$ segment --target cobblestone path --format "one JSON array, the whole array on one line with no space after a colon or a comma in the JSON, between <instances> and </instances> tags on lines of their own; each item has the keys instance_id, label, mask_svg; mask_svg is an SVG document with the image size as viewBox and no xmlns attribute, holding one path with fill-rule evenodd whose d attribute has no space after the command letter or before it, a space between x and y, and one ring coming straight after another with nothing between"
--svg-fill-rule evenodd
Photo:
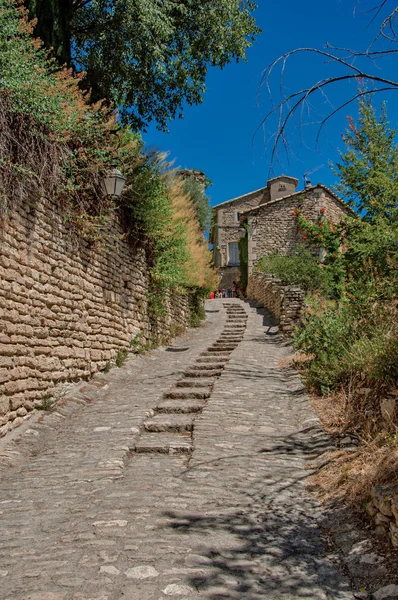
<instances>
[{"instance_id":1,"label":"cobblestone path","mask_svg":"<svg viewBox=\"0 0 398 600\"><path fill-rule=\"evenodd\" d=\"M323 512L304 487L309 473L308 461L320 455L327 446L297 375L279 365L290 351L262 313L239 300L208 302L206 326L177 340L172 347L129 360L127 365L70 392L57 411L29 425L26 431L0 452L0 596L2 600L144 600L293 599L340 600L353 598L333 556L327 553L319 527Z\"/></svg>"}]
</instances>

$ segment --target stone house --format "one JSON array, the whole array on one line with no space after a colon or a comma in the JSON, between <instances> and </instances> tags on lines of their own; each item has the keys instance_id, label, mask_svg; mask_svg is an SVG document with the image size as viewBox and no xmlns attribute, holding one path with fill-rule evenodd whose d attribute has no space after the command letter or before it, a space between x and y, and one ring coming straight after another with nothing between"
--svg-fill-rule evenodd
<instances>
[{"instance_id":1,"label":"stone house","mask_svg":"<svg viewBox=\"0 0 398 600\"><path fill-rule=\"evenodd\" d=\"M265 187L230 200L213 207L210 241L213 245L214 264L221 272L220 288L230 288L234 278L239 277L239 253L238 246L240 239L248 232L248 267L250 275L254 264L263 256L275 252L287 254L302 241L302 236L297 227L297 219L292 213L298 207L308 219L316 220L323 210L325 217L336 222L352 211L340 198L322 184L312 185L308 183L304 190L297 191L298 179L288 176L282 175L268 181Z\"/></svg>"}]
</instances>

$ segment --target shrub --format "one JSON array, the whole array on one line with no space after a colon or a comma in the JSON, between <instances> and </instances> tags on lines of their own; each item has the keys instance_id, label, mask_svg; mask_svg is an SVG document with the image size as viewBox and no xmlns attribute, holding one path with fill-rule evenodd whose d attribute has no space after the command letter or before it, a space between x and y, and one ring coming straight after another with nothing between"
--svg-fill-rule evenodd
<instances>
[{"instance_id":1,"label":"shrub","mask_svg":"<svg viewBox=\"0 0 398 600\"><path fill-rule=\"evenodd\" d=\"M296 252L288 256L284 256L277 253L273 253L265 257L261 258L256 267L257 271L270 273L281 279L284 284L291 285L297 285L306 291L319 291L326 295L331 294L332 284L332 279L330 271L324 268L320 263L309 251L299 247Z\"/></svg>"},{"instance_id":2,"label":"shrub","mask_svg":"<svg viewBox=\"0 0 398 600\"><path fill-rule=\"evenodd\" d=\"M327 393L349 383L354 378L358 376L366 378L368 385L391 384L398 380L398 313L394 300L377 306L369 300L366 307L364 298L359 310L355 302L345 301L323 301L318 298L312 298L304 316L303 320L295 335L295 347L307 354L309 360L304 363L304 376L309 386L322 393Z\"/></svg>"}]
</instances>

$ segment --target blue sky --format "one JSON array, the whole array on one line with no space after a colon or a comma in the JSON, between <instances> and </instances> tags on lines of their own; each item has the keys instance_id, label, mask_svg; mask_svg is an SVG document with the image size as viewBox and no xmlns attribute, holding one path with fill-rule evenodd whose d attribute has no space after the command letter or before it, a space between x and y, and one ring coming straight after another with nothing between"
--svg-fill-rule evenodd
<instances>
[{"instance_id":1,"label":"blue sky","mask_svg":"<svg viewBox=\"0 0 398 600\"><path fill-rule=\"evenodd\" d=\"M208 191L213 205L264 186L268 178L283 173L299 178L302 188L304 173L320 167L309 177L313 183L321 182L329 186L333 185L335 179L328 163L338 158L337 148L345 149L340 135L346 129L346 116L357 114L355 103L345 109L329 123L316 147L314 126L299 128L296 123L289 131L290 150L288 159L282 151L270 174L270 140L276 129L275 122L270 122L265 132L260 130L253 141L253 136L262 119L271 105L267 91L259 88L263 69L281 54L299 47L313 47L324 48L326 42L343 47L366 48L376 27L368 27L369 16L360 13L374 5L372 0L294 0L274 1L258 0L260 5L255 14L263 33L248 52L248 62L228 65L224 70L210 69L207 81L207 90L202 105L185 108L185 117L171 123L167 134L158 131L152 126L144 136L145 143L161 150L167 150L178 167L202 169L214 184ZM288 62L284 80L285 90L294 91L313 83L318 79L342 71L326 64L323 58L300 55ZM357 88L354 84L344 84L330 90L329 100L334 107ZM317 120L328 111L328 103L320 97L313 102L307 117L311 120ZM388 113L391 123L395 128L398 117L398 109L394 109L395 96L390 92L382 98L388 101ZM392 60L381 62L379 72L383 75L392 70ZM273 87L276 99L278 94L279 79L275 77ZM377 104L382 99L381 94L377 98Z\"/></svg>"}]
</instances>

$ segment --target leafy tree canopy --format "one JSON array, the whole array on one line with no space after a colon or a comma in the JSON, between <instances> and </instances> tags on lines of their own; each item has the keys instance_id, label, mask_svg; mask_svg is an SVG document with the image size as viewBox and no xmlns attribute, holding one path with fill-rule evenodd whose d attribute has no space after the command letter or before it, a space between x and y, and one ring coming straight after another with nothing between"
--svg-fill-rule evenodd
<instances>
[{"instance_id":1,"label":"leafy tree canopy","mask_svg":"<svg viewBox=\"0 0 398 600\"><path fill-rule=\"evenodd\" d=\"M396 221L398 216L398 147L395 142L396 131L390 128L386 112L386 105L382 106L379 118L368 96L359 102L359 117L357 125L349 116L349 126L343 138L347 148L347 153L341 153L340 162L335 165L334 173L340 179L336 190L357 211L364 214L364 218L369 221L379 218L383 218L392 223Z\"/></svg>"},{"instance_id":2,"label":"leafy tree canopy","mask_svg":"<svg viewBox=\"0 0 398 600\"><path fill-rule=\"evenodd\" d=\"M52 46L59 60L64 61L77 72L86 71L85 86L91 89L91 100L107 99L120 108L123 121L131 124L134 129L144 129L154 119L160 128L165 130L169 121L177 116L182 117L182 104L194 105L201 102L205 88L205 79L209 66L223 67L232 60L245 59L246 51L260 31L251 12L257 7L253 0L25 0L31 16L37 18L36 33L48 47Z\"/></svg>"}]
</instances>

